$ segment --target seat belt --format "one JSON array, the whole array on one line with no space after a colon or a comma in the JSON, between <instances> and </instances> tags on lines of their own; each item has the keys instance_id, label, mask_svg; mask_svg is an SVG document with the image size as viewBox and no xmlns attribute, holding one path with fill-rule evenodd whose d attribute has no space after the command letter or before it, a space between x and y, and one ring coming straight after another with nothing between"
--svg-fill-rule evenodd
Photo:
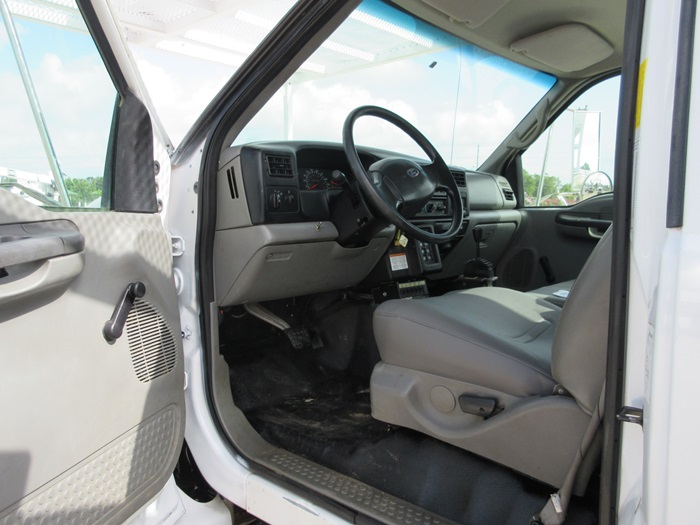
<instances>
[{"instance_id":1,"label":"seat belt","mask_svg":"<svg viewBox=\"0 0 700 525\"><path fill-rule=\"evenodd\" d=\"M604 381L599 398L590 421L582 439L580 446L568 471L565 479L560 489L555 493L551 495L546 504L541 511L530 519L529 525L562 525L565 519L573 488L577 473L585 455L589 448L594 438L602 420L604 404L605 383Z\"/></svg>"}]
</instances>

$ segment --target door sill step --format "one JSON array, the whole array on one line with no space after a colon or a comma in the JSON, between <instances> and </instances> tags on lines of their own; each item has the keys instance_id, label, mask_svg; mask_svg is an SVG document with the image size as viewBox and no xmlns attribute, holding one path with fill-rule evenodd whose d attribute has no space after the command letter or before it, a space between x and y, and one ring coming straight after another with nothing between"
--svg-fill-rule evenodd
<instances>
[{"instance_id":1,"label":"door sill step","mask_svg":"<svg viewBox=\"0 0 700 525\"><path fill-rule=\"evenodd\" d=\"M278 449L257 457L256 461L265 467L337 502L357 512L387 525L399 524L412 525L457 525L456 523L425 510L413 504L347 476L343 475L304 458L282 450Z\"/></svg>"}]
</instances>

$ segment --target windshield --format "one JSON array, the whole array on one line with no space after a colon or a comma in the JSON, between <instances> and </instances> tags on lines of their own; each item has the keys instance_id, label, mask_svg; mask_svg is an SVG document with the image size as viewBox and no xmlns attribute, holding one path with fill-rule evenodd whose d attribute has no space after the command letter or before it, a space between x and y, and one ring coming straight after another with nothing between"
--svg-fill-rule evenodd
<instances>
[{"instance_id":1,"label":"windshield","mask_svg":"<svg viewBox=\"0 0 700 525\"><path fill-rule=\"evenodd\" d=\"M362 105L378 105L398 113L418 128L432 142L448 163L468 168L477 168L554 84L554 77L519 65L467 43L378 0L365 0L355 11L271 99L235 140L237 144L260 140L301 139L339 142L344 119L351 110ZM410 139L388 124L368 118L358 120L354 139L360 144L423 156Z\"/></svg>"},{"instance_id":2,"label":"windshield","mask_svg":"<svg viewBox=\"0 0 700 525\"><path fill-rule=\"evenodd\" d=\"M234 0L216 3L180 1L166 2L135 2L131 0L112 0L113 8L125 32L128 44L148 91L155 109L173 145L177 146L202 112L227 81L296 2L296 0Z\"/></svg>"}]
</instances>

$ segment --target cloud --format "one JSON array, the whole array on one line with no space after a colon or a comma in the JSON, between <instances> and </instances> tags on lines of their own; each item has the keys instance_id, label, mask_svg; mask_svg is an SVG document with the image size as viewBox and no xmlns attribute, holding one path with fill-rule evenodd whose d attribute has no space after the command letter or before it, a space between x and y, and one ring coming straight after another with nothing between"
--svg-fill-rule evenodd
<instances>
[{"instance_id":1,"label":"cloud","mask_svg":"<svg viewBox=\"0 0 700 525\"><path fill-rule=\"evenodd\" d=\"M63 60L53 53L46 53L31 74L48 131L62 169L67 176L103 176L107 141L109 134L116 93L101 61L96 57L83 57L71 60ZM8 70L0 76L0 81L3 86L3 96L0 102L0 110L5 124L0 131L0 157L6 167L38 173L45 173L49 167L27 96L17 70Z\"/></svg>"},{"instance_id":2,"label":"cloud","mask_svg":"<svg viewBox=\"0 0 700 525\"><path fill-rule=\"evenodd\" d=\"M457 87L456 68L449 61L450 57L443 53L436 69L428 67L433 56L429 55L405 62L396 62L292 85L293 138L305 140L342 140L342 126L349 112L357 106L368 104L387 108L405 118L428 138L447 162L473 169L490 154L522 117L526 97L511 88L510 84L496 82L491 84L486 77L478 82L465 74L456 109ZM423 155L418 147L404 134L393 126L376 119L362 118L356 124L356 141L361 144L414 155ZM249 140L283 139L284 98L281 91L251 122L236 142L243 143Z\"/></svg>"},{"instance_id":3,"label":"cloud","mask_svg":"<svg viewBox=\"0 0 700 525\"><path fill-rule=\"evenodd\" d=\"M132 51L136 58L137 66L146 86L157 114L174 145L179 143L196 120L232 74L231 67L195 60L180 56L173 60L167 52L132 45Z\"/></svg>"},{"instance_id":4,"label":"cloud","mask_svg":"<svg viewBox=\"0 0 700 525\"><path fill-rule=\"evenodd\" d=\"M464 110L458 111L455 118L454 110L441 112L436 119L436 127L434 131L436 146L450 163L450 155L453 164L469 168L477 168L477 149L480 163L498 146L506 135L512 130L519 120L511 110L501 101L497 100ZM452 147L452 131L454 127L454 151Z\"/></svg>"},{"instance_id":5,"label":"cloud","mask_svg":"<svg viewBox=\"0 0 700 525\"><path fill-rule=\"evenodd\" d=\"M3 95L0 99L0 115L2 115L3 124L0 128L0 157L3 167L35 173L46 173L49 168L24 90L21 85L18 75L2 74L0 80Z\"/></svg>"},{"instance_id":6,"label":"cloud","mask_svg":"<svg viewBox=\"0 0 700 525\"><path fill-rule=\"evenodd\" d=\"M294 135L308 139L333 140L342 141L342 131L344 123L349 113L358 106L365 105L379 106L390 110L402 116L410 122L416 120L416 113L413 107L399 98L390 99L376 96L367 88L335 83L326 88L311 83L298 86L294 95ZM381 148L391 149L408 153L417 153L413 141L391 124L376 118L362 117L356 121L354 136L356 143Z\"/></svg>"}]
</instances>

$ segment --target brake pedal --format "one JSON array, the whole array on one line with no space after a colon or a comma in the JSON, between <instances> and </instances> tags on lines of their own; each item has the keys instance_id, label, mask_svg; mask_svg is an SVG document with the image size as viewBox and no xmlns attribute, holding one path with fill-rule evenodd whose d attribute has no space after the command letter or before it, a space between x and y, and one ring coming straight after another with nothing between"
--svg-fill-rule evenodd
<instances>
[{"instance_id":1,"label":"brake pedal","mask_svg":"<svg viewBox=\"0 0 700 525\"><path fill-rule=\"evenodd\" d=\"M295 350L298 350L311 345L311 338L307 329L303 326L291 327L288 322L257 303L246 303L244 306L247 312L259 319L281 330L287 337Z\"/></svg>"},{"instance_id":2,"label":"brake pedal","mask_svg":"<svg viewBox=\"0 0 700 525\"><path fill-rule=\"evenodd\" d=\"M291 343L294 349L299 350L303 348L311 345L311 339L310 335L308 331L305 327L301 326L302 327L291 327L283 331L287 337Z\"/></svg>"}]
</instances>

